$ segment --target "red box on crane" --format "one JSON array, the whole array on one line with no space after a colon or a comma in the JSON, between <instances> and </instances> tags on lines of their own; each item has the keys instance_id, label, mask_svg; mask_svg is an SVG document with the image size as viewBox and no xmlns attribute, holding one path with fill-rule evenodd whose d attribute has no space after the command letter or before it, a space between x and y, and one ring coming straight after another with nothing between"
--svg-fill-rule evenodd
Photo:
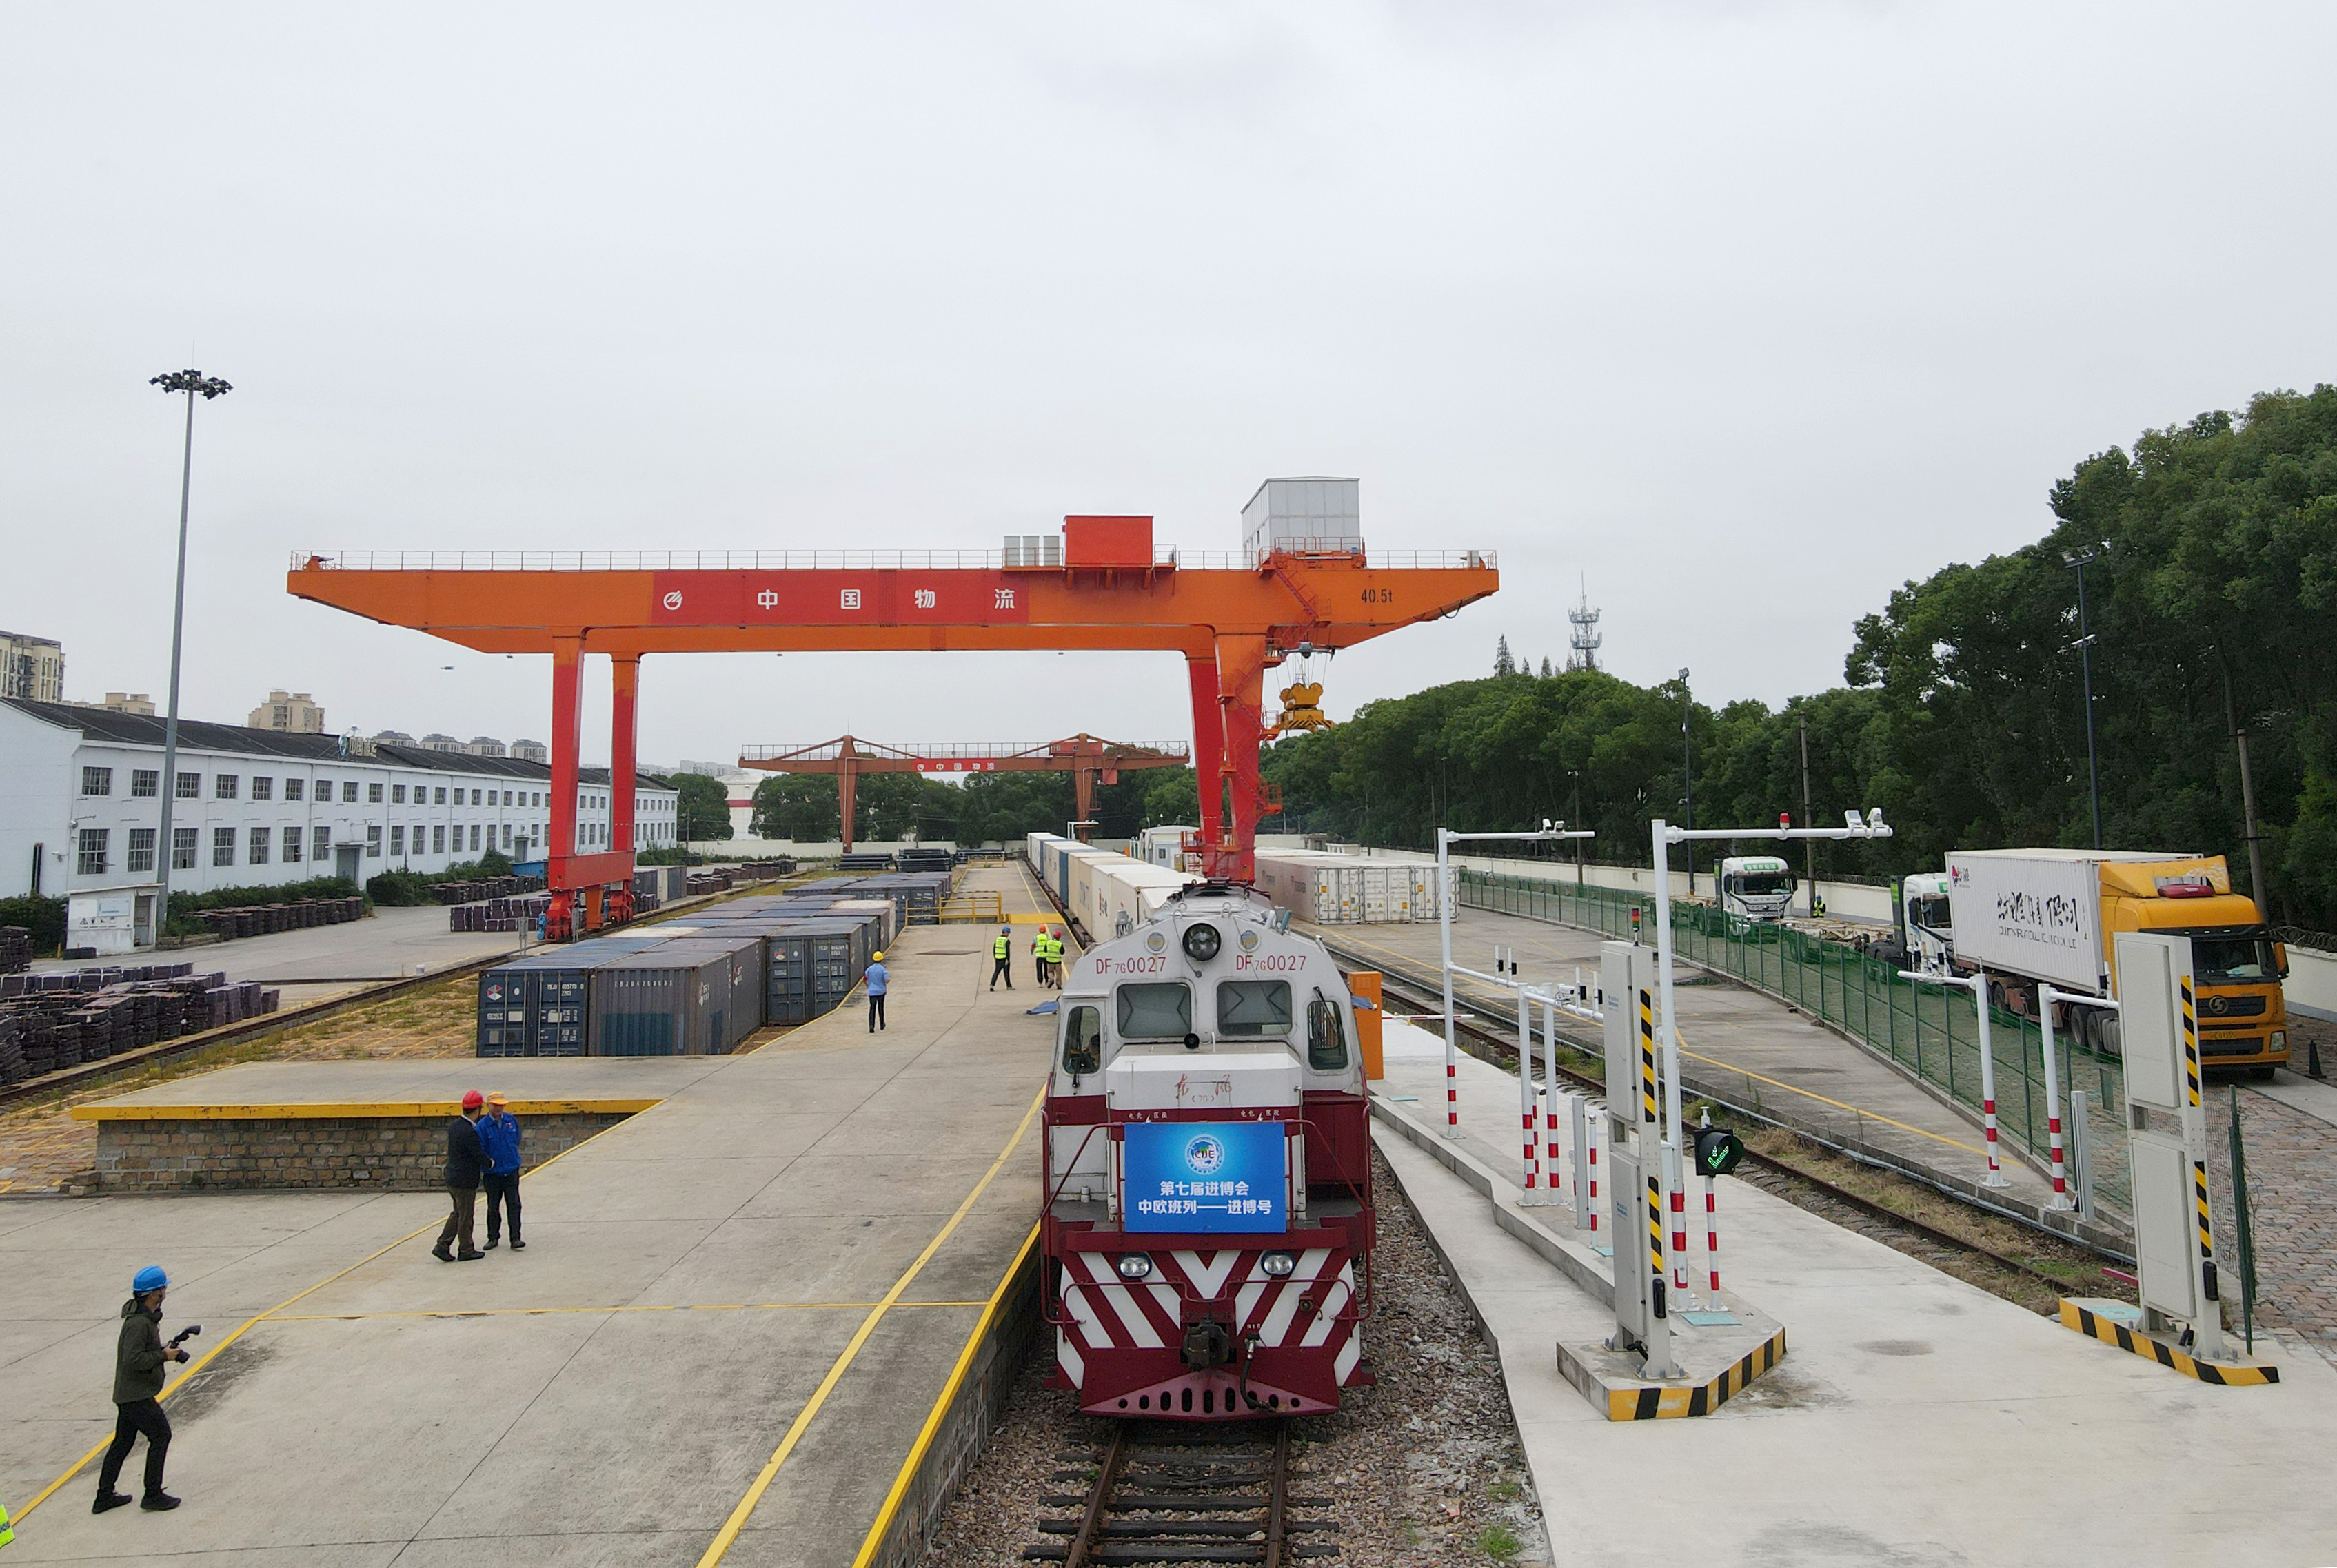
<instances>
[{"instance_id":1,"label":"red box on crane","mask_svg":"<svg viewBox=\"0 0 2337 1568\"><path fill-rule=\"evenodd\" d=\"M1149 568L1153 556L1153 518L1149 515L1067 515L1063 521L1063 561L1067 568Z\"/></svg>"}]
</instances>

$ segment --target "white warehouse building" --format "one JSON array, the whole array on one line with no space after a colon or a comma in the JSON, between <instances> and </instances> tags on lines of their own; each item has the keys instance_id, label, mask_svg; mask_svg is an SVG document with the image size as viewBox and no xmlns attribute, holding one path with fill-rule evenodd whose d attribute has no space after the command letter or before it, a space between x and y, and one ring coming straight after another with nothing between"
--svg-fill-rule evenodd
<instances>
[{"instance_id":1,"label":"white warehouse building","mask_svg":"<svg viewBox=\"0 0 2337 1568\"><path fill-rule=\"evenodd\" d=\"M381 743L357 755L337 736L181 720L170 872L173 891L196 892L341 875L359 883L386 869L435 872L494 848L515 861L542 859L550 827L549 767L539 762ZM52 897L151 881L156 877L165 719L79 706L0 698L0 898L36 891ZM676 842L678 792L664 778L637 774L634 849L670 848ZM609 769L580 769L575 853L611 849Z\"/></svg>"}]
</instances>

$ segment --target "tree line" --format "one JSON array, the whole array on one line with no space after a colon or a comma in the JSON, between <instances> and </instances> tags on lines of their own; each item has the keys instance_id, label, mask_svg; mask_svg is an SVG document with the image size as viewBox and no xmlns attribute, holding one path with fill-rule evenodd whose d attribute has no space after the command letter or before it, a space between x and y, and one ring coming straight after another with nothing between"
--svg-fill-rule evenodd
<instances>
[{"instance_id":1,"label":"tree line","mask_svg":"<svg viewBox=\"0 0 2337 1568\"><path fill-rule=\"evenodd\" d=\"M2082 557L2104 845L2228 854L2237 886L2252 889L2240 757L2244 736L2269 915L2278 923L2337 928L2337 386L2271 393L2088 458L2049 490L2054 527L2029 547L1907 583L1856 624L1843 685L1771 708L1756 700L1705 706L1677 681L1641 687L1601 671L1535 672L1498 646L1495 675L1366 705L1345 725L1276 744L1263 770L1282 789L1286 824L1387 844L1428 846L1439 823L1462 830L1518 828L1559 816L1598 832L1594 858L1647 864L1652 816L1696 820L1754 824L1802 814L1804 730L1815 817L1836 822L1844 807L1882 807L1893 840L1820 847L1821 873L1879 876L1939 867L1950 849L2092 844L2077 565Z\"/></svg>"},{"instance_id":2,"label":"tree line","mask_svg":"<svg viewBox=\"0 0 2337 1568\"><path fill-rule=\"evenodd\" d=\"M959 843L1011 842L1033 831L1062 832L1075 812L1075 783L1068 773L990 773L965 775L963 784L925 774L865 774L856 783L855 841L943 840ZM1198 806L1193 771L1182 767L1126 772L1118 784L1099 784L1094 802L1098 838L1132 838L1145 827L1193 821ZM840 793L833 775L775 774L760 781L753 795L751 831L756 837L811 842L836 840L841 827ZM708 774L674 774L680 794L680 830L686 842L732 838L726 790Z\"/></svg>"}]
</instances>

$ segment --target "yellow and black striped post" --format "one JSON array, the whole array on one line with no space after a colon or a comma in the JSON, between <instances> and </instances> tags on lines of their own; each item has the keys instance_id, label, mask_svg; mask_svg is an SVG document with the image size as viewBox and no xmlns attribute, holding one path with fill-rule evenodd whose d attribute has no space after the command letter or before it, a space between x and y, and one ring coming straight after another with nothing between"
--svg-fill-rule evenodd
<instances>
[{"instance_id":1,"label":"yellow and black striped post","mask_svg":"<svg viewBox=\"0 0 2337 1568\"><path fill-rule=\"evenodd\" d=\"M1642 1121L1649 1135L1643 1148L1650 1269L1653 1279L1652 1309L1655 1318L1667 1317L1663 1279L1665 1269L1661 1163L1654 1145L1654 1131L1657 1119L1656 1040L1653 1024L1652 992L1644 987L1638 990Z\"/></svg>"},{"instance_id":2,"label":"yellow and black striped post","mask_svg":"<svg viewBox=\"0 0 2337 1568\"><path fill-rule=\"evenodd\" d=\"M2204 1147L2204 1110L2201 1088L2202 1081L2195 1001L2188 976L2179 979L2181 1021L2187 1099L2185 1138L2192 1159L2195 1219L2202 1297L2201 1323L2213 1323L2219 1334L2221 1322L2206 1167Z\"/></svg>"}]
</instances>

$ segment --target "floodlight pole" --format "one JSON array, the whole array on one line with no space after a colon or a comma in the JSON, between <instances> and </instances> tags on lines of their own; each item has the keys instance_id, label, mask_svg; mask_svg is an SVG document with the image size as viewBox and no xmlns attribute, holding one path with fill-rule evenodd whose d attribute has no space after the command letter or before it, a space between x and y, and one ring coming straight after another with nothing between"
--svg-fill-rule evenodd
<instances>
[{"instance_id":1,"label":"floodlight pole","mask_svg":"<svg viewBox=\"0 0 2337 1568\"><path fill-rule=\"evenodd\" d=\"M233 389L226 381L190 369L150 378L150 384L187 397L182 460L181 507L179 523L168 701L156 863L160 888L154 930L157 945L168 923L171 875L174 853L173 833L184 597L191 472L191 441L194 402L199 393L207 402Z\"/></svg>"},{"instance_id":2,"label":"floodlight pole","mask_svg":"<svg viewBox=\"0 0 2337 1568\"><path fill-rule=\"evenodd\" d=\"M1489 841L1548 842L1594 837L1586 830L1567 831L1561 822L1537 831L1501 833L1456 833L1440 826L1437 831L1436 859L1448 1118L1444 1137L1455 1141L1461 1136L1457 1098L1457 1047L1452 937L1452 916L1454 891L1450 864L1450 845L1455 842Z\"/></svg>"}]
</instances>

